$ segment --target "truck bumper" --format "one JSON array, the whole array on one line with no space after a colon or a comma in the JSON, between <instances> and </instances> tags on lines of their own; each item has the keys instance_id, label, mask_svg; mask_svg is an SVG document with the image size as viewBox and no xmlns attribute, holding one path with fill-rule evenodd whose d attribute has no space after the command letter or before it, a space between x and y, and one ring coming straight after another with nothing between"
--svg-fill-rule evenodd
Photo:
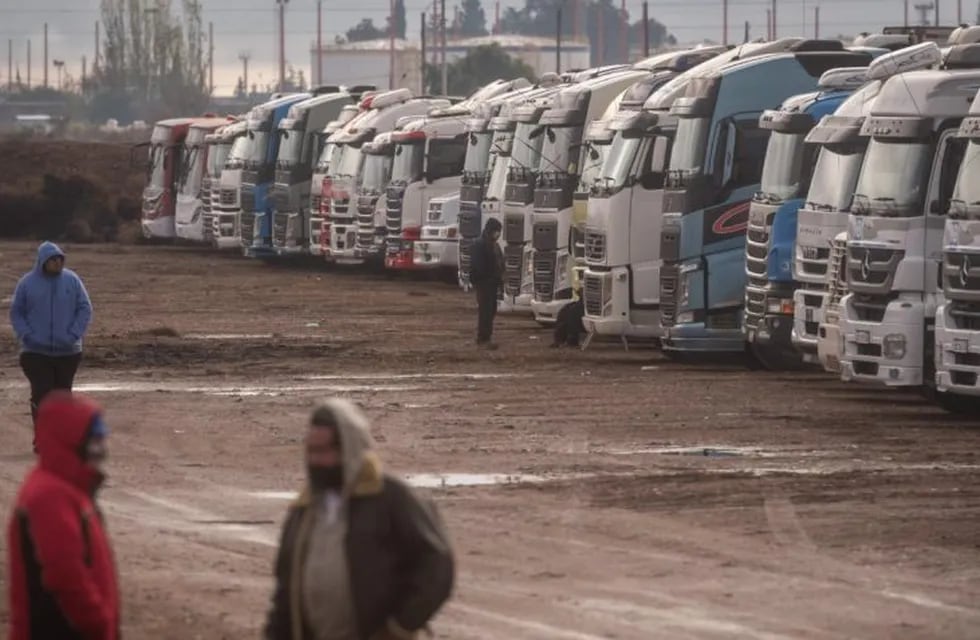
<instances>
[{"instance_id":1,"label":"truck bumper","mask_svg":"<svg viewBox=\"0 0 980 640\"><path fill-rule=\"evenodd\" d=\"M722 330L709 328L703 323L697 323L679 324L668 328L664 328L662 342L664 350L680 352L717 353L743 353L745 349L745 338L742 334L741 329L728 329Z\"/></svg>"},{"instance_id":2,"label":"truck bumper","mask_svg":"<svg viewBox=\"0 0 980 640\"><path fill-rule=\"evenodd\" d=\"M145 238L155 238L168 239L176 237L175 220L174 216L163 216L151 220L143 219L141 223L142 232Z\"/></svg>"},{"instance_id":3,"label":"truck bumper","mask_svg":"<svg viewBox=\"0 0 980 640\"><path fill-rule=\"evenodd\" d=\"M630 271L625 267L616 267L609 271L594 271L587 269L582 279L582 294L585 304L585 313L583 324L587 331L603 336L649 339L661 337L662 331L659 320L659 310L652 309L646 314L649 318L649 322L638 324L634 322L630 304Z\"/></svg>"},{"instance_id":4,"label":"truck bumper","mask_svg":"<svg viewBox=\"0 0 980 640\"><path fill-rule=\"evenodd\" d=\"M175 223L175 232L177 237L191 242L200 243L204 242L204 227L203 220L199 219L197 222L183 223Z\"/></svg>"},{"instance_id":5,"label":"truck bumper","mask_svg":"<svg viewBox=\"0 0 980 640\"><path fill-rule=\"evenodd\" d=\"M921 386L923 382L923 364L925 324L925 305L920 301L897 299L888 304L881 322L862 321L857 319L856 312L852 306L853 294L849 294L842 299L841 307L840 330L843 337L843 352L841 360L841 378L846 381L857 381L890 386ZM897 340L899 336L905 341L902 357L886 357L886 335L891 342Z\"/></svg>"},{"instance_id":6,"label":"truck bumper","mask_svg":"<svg viewBox=\"0 0 980 640\"><path fill-rule=\"evenodd\" d=\"M788 315L776 314L767 314L761 318L757 328L747 331L745 335L746 341L771 349L776 349L787 355L796 355L797 352L792 343L793 317Z\"/></svg>"},{"instance_id":7,"label":"truck bumper","mask_svg":"<svg viewBox=\"0 0 980 640\"><path fill-rule=\"evenodd\" d=\"M971 396L980 396L980 331L957 329L955 321L949 313L951 305L947 303L940 306L937 311L935 336L937 357L936 383L938 391Z\"/></svg>"},{"instance_id":8,"label":"truck bumper","mask_svg":"<svg viewBox=\"0 0 980 640\"><path fill-rule=\"evenodd\" d=\"M824 320L824 302L827 294L823 291L797 289L794 293L794 313L791 339L795 348L806 355L816 354L818 349L819 327Z\"/></svg>"},{"instance_id":9,"label":"truck bumper","mask_svg":"<svg viewBox=\"0 0 980 640\"><path fill-rule=\"evenodd\" d=\"M454 242L437 240L438 241L423 240L415 242L413 259L416 269L456 268L458 260L458 244Z\"/></svg>"},{"instance_id":10,"label":"truck bumper","mask_svg":"<svg viewBox=\"0 0 980 640\"><path fill-rule=\"evenodd\" d=\"M415 262L413 249L399 249L401 250L387 252L385 256L385 268L393 270L420 270L421 268Z\"/></svg>"},{"instance_id":11,"label":"truck bumper","mask_svg":"<svg viewBox=\"0 0 980 640\"><path fill-rule=\"evenodd\" d=\"M549 302L545 302L536 300L532 300L531 305L532 311L537 322L545 324L554 324L561 309L568 304L572 303L573 299L569 298L567 299L553 300Z\"/></svg>"},{"instance_id":12,"label":"truck bumper","mask_svg":"<svg viewBox=\"0 0 980 640\"><path fill-rule=\"evenodd\" d=\"M842 352L841 335L839 324L835 318L825 317L825 321L819 325L819 336L817 340L817 357L824 370L830 373L840 373Z\"/></svg>"}]
</instances>

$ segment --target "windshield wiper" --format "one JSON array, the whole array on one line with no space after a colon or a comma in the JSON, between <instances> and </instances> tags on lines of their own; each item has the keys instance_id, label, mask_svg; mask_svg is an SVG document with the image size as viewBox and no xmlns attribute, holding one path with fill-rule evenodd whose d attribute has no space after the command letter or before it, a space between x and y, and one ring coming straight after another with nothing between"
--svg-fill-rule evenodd
<instances>
[{"instance_id":1,"label":"windshield wiper","mask_svg":"<svg viewBox=\"0 0 980 640\"><path fill-rule=\"evenodd\" d=\"M874 204L881 208L882 214L898 215L899 212L896 199L892 197L876 197L871 200Z\"/></svg>"},{"instance_id":2,"label":"windshield wiper","mask_svg":"<svg viewBox=\"0 0 980 640\"><path fill-rule=\"evenodd\" d=\"M767 192L763 191L759 191L754 194L753 199L763 204L777 204L782 202L782 198L774 194Z\"/></svg>"},{"instance_id":3,"label":"windshield wiper","mask_svg":"<svg viewBox=\"0 0 980 640\"><path fill-rule=\"evenodd\" d=\"M822 204L817 202L811 201L806 201L803 207L809 209L822 212L827 212L832 211L836 208L832 205L826 204Z\"/></svg>"},{"instance_id":4,"label":"windshield wiper","mask_svg":"<svg viewBox=\"0 0 980 640\"><path fill-rule=\"evenodd\" d=\"M865 215L871 212L871 200L867 195L856 193L854 195L853 193L850 211L856 215Z\"/></svg>"}]
</instances>

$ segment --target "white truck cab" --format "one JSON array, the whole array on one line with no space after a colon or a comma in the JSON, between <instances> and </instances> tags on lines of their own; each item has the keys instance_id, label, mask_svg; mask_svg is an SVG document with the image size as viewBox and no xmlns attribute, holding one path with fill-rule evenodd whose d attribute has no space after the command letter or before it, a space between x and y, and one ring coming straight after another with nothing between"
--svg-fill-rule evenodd
<instances>
[{"instance_id":1,"label":"white truck cab","mask_svg":"<svg viewBox=\"0 0 980 640\"><path fill-rule=\"evenodd\" d=\"M460 193L457 191L446 196L434 198L429 201L427 216L421 231L420 241L415 244L414 258L416 269L456 269L458 262Z\"/></svg>"}]
</instances>

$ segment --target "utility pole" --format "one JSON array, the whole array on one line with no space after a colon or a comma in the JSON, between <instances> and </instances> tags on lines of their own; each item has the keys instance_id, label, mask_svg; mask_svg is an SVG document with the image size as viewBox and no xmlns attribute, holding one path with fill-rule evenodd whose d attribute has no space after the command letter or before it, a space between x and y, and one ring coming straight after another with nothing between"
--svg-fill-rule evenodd
<instances>
[{"instance_id":1,"label":"utility pole","mask_svg":"<svg viewBox=\"0 0 980 640\"><path fill-rule=\"evenodd\" d=\"M940 22L940 0L934 0L935 8L935 15L934 22L935 26L939 26Z\"/></svg>"},{"instance_id":2,"label":"utility pole","mask_svg":"<svg viewBox=\"0 0 980 640\"><path fill-rule=\"evenodd\" d=\"M819 39L820 35L820 9L819 5L814 8L814 35L815 39Z\"/></svg>"},{"instance_id":3,"label":"utility pole","mask_svg":"<svg viewBox=\"0 0 980 640\"><path fill-rule=\"evenodd\" d=\"M771 8L766 8L766 40L772 40L772 21Z\"/></svg>"},{"instance_id":4,"label":"utility pole","mask_svg":"<svg viewBox=\"0 0 980 640\"><path fill-rule=\"evenodd\" d=\"M87 58L84 54L82 57L82 71L80 89L80 93L84 95L87 75Z\"/></svg>"},{"instance_id":5,"label":"utility pole","mask_svg":"<svg viewBox=\"0 0 980 640\"><path fill-rule=\"evenodd\" d=\"M395 82L395 74L394 70L395 62L395 0L389 0L389 16L388 21L389 43L389 90L393 90Z\"/></svg>"},{"instance_id":6,"label":"utility pole","mask_svg":"<svg viewBox=\"0 0 980 640\"><path fill-rule=\"evenodd\" d=\"M496 35L500 33L500 4L499 0L497 0L495 4L495 17L494 21L493 34Z\"/></svg>"},{"instance_id":7,"label":"utility pole","mask_svg":"<svg viewBox=\"0 0 980 640\"><path fill-rule=\"evenodd\" d=\"M8 90L12 92L13 90L13 39L8 39Z\"/></svg>"},{"instance_id":8,"label":"utility pole","mask_svg":"<svg viewBox=\"0 0 980 640\"><path fill-rule=\"evenodd\" d=\"M285 17L285 6L288 0L275 0L279 7L279 34L280 38L279 47L279 91L284 93L285 89L285 29L284 25Z\"/></svg>"},{"instance_id":9,"label":"utility pole","mask_svg":"<svg viewBox=\"0 0 980 640\"><path fill-rule=\"evenodd\" d=\"M440 45L441 83L442 96L448 95L448 83L446 53L447 40L446 39L446 11L445 0L440 0Z\"/></svg>"},{"instance_id":10,"label":"utility pole","mask_svg":"<svg viewBox=\"0 0 980 640\"><path fill-rule=\"evenodd\" d=\"M621 0L620 21L620 34L621 56L621 61L626 64L629 60L629 34L628 13L626 7L626 0Z\"/></svg>"},{"instance_id":11,"label":"utility pole","mask_svg":"<svg viewBox=\"0 0 980 640\"><path fill-rule=\"evenodd\" d=\"M214 37L213 22L209 22L209 55L208 59L209 69L209 95L214 96Z\"/></svg>"},{"instance_id":12,"label":"utility pole","mask_svg":"<svg viewBox=\"0 0 980 640\"><path fill-rule=\"evenodd\" d=\"M249 60L251 56L248 52L243 52L239 54L239 58L243 64L243 90L245 95L249 95L248 74L248 66Z\"/></svg>"},{"instance_id":13,"label":"utility pole","mask_svg":"<svg viewBox=\"0 0 980 640\"><path fill-rule=\"evenodd\" d=\"M95 27L95 52L93 64L93 73L96 72L99 66L100 58L100 23L96 20Z\"/></svg>"},{"instance_id":14,"label":"utility pole","mask_svg":"<svg viewBox=\"0 0 980 640\"><path fill-rule=\"evenodd\" d=\"M43 69L43 87L47 89L49 85L48 78L48 71L49 67L48 60L48 24L44 22L43 37L43 60L44 64Z\"/></svg>"},{"instance_id":15,"label":"utility pole","mask_svg":"<svg viewBox=\"0 0 980 640\"><path fill-rule=\"evenodd\" d=\"M750 36L750 25L749 21L745 21L744 26L743 43L748 43Z\"/></svg>"},{"instance_id":16,"label":"utility pole","mask_svg":"<svg viewBox=\"0 0 980 640\"><path fill-rule=\"evenodd\" d=\"M64 61L60 60L53 60L53 64L57 70L58 80L57 90L62 90L62 72L64 65Z\"/></svg>"},{"instance_id":17,"label":"utility pole","mask_svg":"<svg viewBox=\"0 0 980 640\"><path fill-rule=\"evenodd\" d=\"M904 26L907 27L909 26L909 0L904 0Z\"/></svg>"},{"instance_id":18,"label":"utility pole","mask_svg":"<svg viewBox=\"0 0 980 640\"><path fill-rule=\"evenodd\" d=\"M32 68L31 59L31 41L29 38L27 41L27 86L29 90L31 87L31 72Z\"/></svg>"},{"instance_id":19,"label":"utility pole","mask_svg":"<svg viewBox=\"0 0 980 640\"><path fill-rule=\"evenodd\" d=\"M723 25L722 27L723 31L722 44L726 46L728 45L728 0L723 0L722 4L723 10Z\"/></svg>"},{"instance_id":20,"label":"utility pole","mask_svg":"<svg viewBox=\"0 0 980 640\"><path fill-rule=\"evenodd\" d=\"M425 95L427 92L427 84L426 73L428 64L426 54L426 12L421 12L421 27L420 38L421 44L420 48L421 58L421 80L420 95Z\"/></svg>"},{"instance_id":21,"label":"utility pole","mask_svg":"<svg viewBox=\"0 0 980 640\"><path fill-rule=\"evenodd\" d=\"M808 16L806 6L806 0L802 0L802 17L803 19L802 34L805 39L806 36L806 26Z\"/></svg>"},{"instance_id":22,"label":"utility pole","mask_svg":"<svg viewBox=\"0 0 980 640\"><path fill-rule=\"evenodd\" d=\"M316 74L316 79L317 85L322 85L323 81L322 74L322 57L323 53L322 48L322 0L317 0L317 51Z\"/></svg>"},{"instance_id":23,"label":"utility pole","mask_svg":"<svg viewBox=\"0 0 980 640\"><path fill-rule=\"evenodd\" d=\"M598 43L597 60L598 66L602 66L604 62L604 17L603 4L600 3L596 5L597 17L597 37Z\"/></svg>"},{"instance_id":24,"label":"utility pole","mask_svg":"<svg viewBox=\"0 0 980 640\"><path fill-rule=\"evenodd\" d=\"M648 14L649 4L647 0L644 0L642 5L643 27L643 42L644 58L650 57L649 26L649 21Z\"/></svg>"},{"instance_id":25,"label":"utility pole","mask_svg":"<svg viewBox=\"0 0 980 640\"><path fill-rule=\"evenodd\" d=\"M963 24L962 17L962 0L957 0L957 25Z\"/></svg>"},{"instance_id":26,"label":"utility pole","mask_svg":"<svg viewBox=\"0 0 980 640\"><path fill-rule=\"evenodd\" d=\"M777 39L777 0L772 0L772 6L771 10L772 18L772 38L773 40Z\"/></svg>"},{"instance_id":27,"label":"utility pole","mask_svg":"<svg viewBox=\"0 0 980 640\"><path fill-rule=\"evenodd\" d=\"M556 16L556 73L561 73L561 56L562 22L562 6L558 4Z\"/></svg>"}]
</instances>

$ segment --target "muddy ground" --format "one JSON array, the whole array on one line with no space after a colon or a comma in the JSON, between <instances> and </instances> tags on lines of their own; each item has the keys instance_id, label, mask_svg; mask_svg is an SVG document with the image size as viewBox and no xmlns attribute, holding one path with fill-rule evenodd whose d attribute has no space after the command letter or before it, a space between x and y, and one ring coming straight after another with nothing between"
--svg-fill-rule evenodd
<instances>
[{"instance_id":1,"label":"muddy ground","mask_svg":"<svg viewBox=\"0 0 980 640\"><path fill-rule=\"evenodd\" d=\"M314 398L339 392L366 407L388 468L411 478L437 499L451 530L459 562L456 596L433 624L438 639L565 640L685 638L976 638L980 617L980 425L949 416L908 394L850 387L821 374L772 375L731 366L677 365L653 351L598 344L583 352L547 349L551 336L524 318L503 317L498 323L499 352L487 353L473 347L474 302L446 283L281 267L196 250L115 246L69 247L69 262L85 279L97 310L78 384L105 404L112 431L110 481L101 498L114 541L125 595L124 632L128 638L258 638L271 588L271 566L278 530L290 494L302 482L301 437ZM27 388L16 365L16 346L6 332L0 342L0 507L6 516L20 480L31 462ZM33 245L0 243L0 300L32 259Z\"/></svg>"}]
</instances>

